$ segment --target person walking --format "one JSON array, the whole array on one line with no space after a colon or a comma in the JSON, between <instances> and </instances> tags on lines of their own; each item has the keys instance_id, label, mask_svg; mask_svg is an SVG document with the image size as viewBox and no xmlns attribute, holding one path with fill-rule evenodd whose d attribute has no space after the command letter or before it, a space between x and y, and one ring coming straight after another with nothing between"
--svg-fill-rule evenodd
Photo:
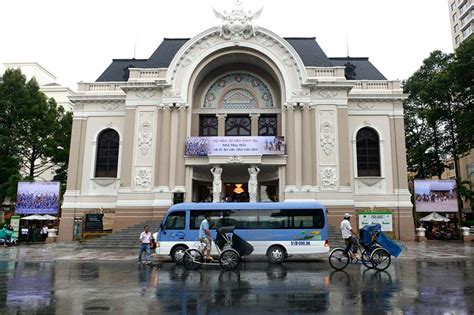
<instances>
[{"instance_id":1,"label":"person walking","mask_svg":"<svg viewBox=\"0 0 474 315\"><path fill-rule=\"evenodd\" d=\"M146 254L145 259L145 263L150 264L152 264L151 263L150 243L152 238L152 234L149 230L149 226L145 224L144 229L143 233L142 231L139 238L141 242L138 258L137 262L140 263L142 262L142 257L144 251Z\"/></svg>"},{"instance_id":2,"label":"person walking","mask_svg":"<svg viewBox=\"0 0 474 315\"><path fill-rule=\"evenodd\" d=\"M49 230L47 225L45 224L44 224L40 232L42 238L42 242L45 242L48 236L48 234Z\"/></svg>"},{"instance_id":3,"label":"person walking","mask_svg":"<svg viewBox=\"0 0 474 315\"><path fill-rule=\"evenodd\" d=\"M349 213L345 213L344 215L344 219L341 221L340 228L342 236L346 245L346 249L345 250L347 254L352 246L352 259L359 259L358 254L357 256L358 244L357 238L352 236L353 233L356 237L356 235L353 231L350 223L350 219L351 215Z\"/></svg>"}]
</instances>

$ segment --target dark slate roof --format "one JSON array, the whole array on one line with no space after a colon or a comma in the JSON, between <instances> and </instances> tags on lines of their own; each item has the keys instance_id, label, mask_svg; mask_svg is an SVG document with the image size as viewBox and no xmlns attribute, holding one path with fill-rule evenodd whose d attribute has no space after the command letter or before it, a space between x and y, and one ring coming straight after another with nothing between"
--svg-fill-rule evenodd
<instances>
[{"instance_id":1,"label":"dark slate roof","mask_svg":"<svg viewBox=\"0 0 474 315\"><path fill-rule=\"evenodd\" d=\"M315 37L311 37L307 38L284 38L296 51L302 60L305 66L326 67L331 67L333 66L331 62L323 51L318 44Z\"/></svg>"},{"instance_id":2,"label":"dark slate roof","mask_svg":"<svg viewBox=\"0 0 474 315\"><path fill-rule=\"evenodd\" d=\"M98 82L115 81L127 81L128 78L126 74L126 68L145 68L146 63L149 59L113 59L112 63L109 66L99 77L96 81Z\"/></svg>"},{"instance_id":3,"label":"dark slate roof","mask_svg":"<svg viewBox=\"0 0 474 315\"><path fill-rule=\"evenodd\" d=\"M371 63L367 57L332 57L334 58L329 58L334 66L344 66L348 62L352 63L356 67L355 70L356 74L354 78L356 80L387 80L383 74Z\"/></svg>"},{"instance_id":4,"label":"dark slate roof","mask_svg":"<svg viewBox=\"0 0 474 315\"><path fill-rule=\"evenodd\" d=\"M368 58L328 58L317 42L315 37L292 37L285 39L296 51L302 60L305 66L325 67L338 66L343 65L349 61L356 66L356 79L386 80L385 78L368 60ZM114 59L107 69L101 74L97 81L125 81L128 79L127 72L127 68L167 68L178 51L190 38L165 38L149 59Z\"/></svg>"}]
</instances>

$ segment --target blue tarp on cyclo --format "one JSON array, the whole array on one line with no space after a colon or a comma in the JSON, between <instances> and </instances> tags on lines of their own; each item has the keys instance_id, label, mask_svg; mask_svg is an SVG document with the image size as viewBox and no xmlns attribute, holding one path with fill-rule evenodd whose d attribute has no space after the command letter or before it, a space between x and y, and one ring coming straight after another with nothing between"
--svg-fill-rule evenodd
<instances>
[{"instance_id":1,"label":"blue tarp on cyclo","mask_svg":"<svg viewBox=\"0 0 474 315\"><path fill-rule=\"evenodd\" d=\"M365 246L371 246L373 243L372 238L374 235L375 242L382 246L384 248L393 256L398 257L401 252L401 248L391 239L384 234L381 230L381 224L371 224L365 226L360 229L360 242Z\"/></svg>"}]
</instances>

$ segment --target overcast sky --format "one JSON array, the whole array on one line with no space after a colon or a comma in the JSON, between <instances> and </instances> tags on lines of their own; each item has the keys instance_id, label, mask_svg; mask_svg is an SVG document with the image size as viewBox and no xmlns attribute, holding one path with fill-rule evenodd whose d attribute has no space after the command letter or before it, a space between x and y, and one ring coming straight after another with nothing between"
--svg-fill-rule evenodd
<instances>
[{"instance_id":1,"label":"overcast sky","mask_svg":"<svg viewBox=\"0 0 474 315\"><path fill-rule=\"evenodd\" d=\"M0 68L6 62L38 62L58 78L58 82L75 90L79 81L91 82L96 80L114 58L132 58L136 47L135 58L148 58L164 38L182 37L189 38L219 23L212 11L212 7L221 10L232 8L234 0L173 0L169 1L149 0L0 0ZM346 38L348 38L350 57L369 57L372 63L389 79L406 79L418 68L431 51L437 49L447 52L453 52L447 0L293 0L289 1L261 0L242 0L243 7L255 11L263 5L264 9L256 24L285 37L316 37L319 44L329 57L347 56Z\"/></svg>"}]
</instances>

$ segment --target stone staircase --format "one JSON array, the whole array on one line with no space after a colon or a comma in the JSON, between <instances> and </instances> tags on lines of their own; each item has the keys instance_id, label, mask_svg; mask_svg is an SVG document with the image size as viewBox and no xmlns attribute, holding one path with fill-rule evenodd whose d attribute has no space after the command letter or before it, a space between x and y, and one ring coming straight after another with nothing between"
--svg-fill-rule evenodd
<instances>
[{"instance_id":1,"label":"stone staircase","mask_svg":"<svg viewBox=\"0 0 474 315\"><path fill-rule=\"evenodd\" d=\"M129 249L134 248L138 249L140 244L139 237L140 233L143 231L143 227L147 224L150 228L150 232L153 233L157 232L161 220L154 220L152 221L148 221L131 226L118 231L109 235L94 239L84 241L82 244L84 248L90 248L113 249Z\"/></svg>"},{"instance_id":2,"label":"stone staircase","mask_svg":"<svg viewBox=\"0 0 474 315\"><path fill-rule=\"evenodd\" d=\"M331 250L337 247L345 247L344 240L342 240L341 236L341 232L339 228L339 227L328 225L328 239L329 245Z\"/></svg>"}]
</instances>

